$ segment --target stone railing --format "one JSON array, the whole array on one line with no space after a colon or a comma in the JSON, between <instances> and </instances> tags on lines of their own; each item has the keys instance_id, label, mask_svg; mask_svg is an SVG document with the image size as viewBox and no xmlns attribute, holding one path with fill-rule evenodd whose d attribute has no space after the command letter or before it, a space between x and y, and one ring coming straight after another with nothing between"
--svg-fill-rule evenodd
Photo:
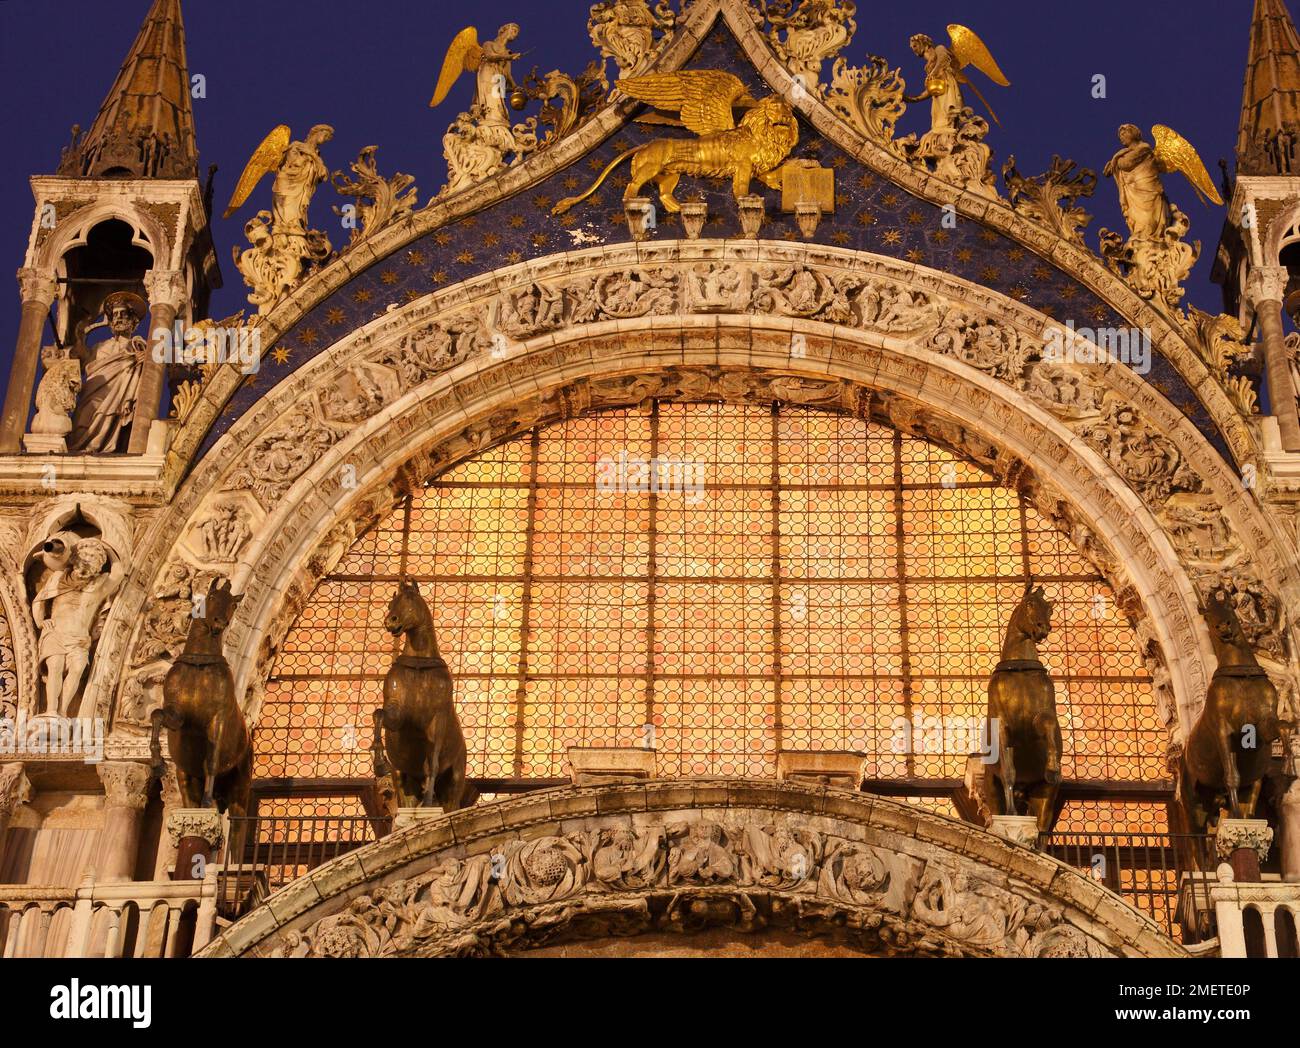
<instances>
[{"instance_id":1,"label":"stone railing","mask_svg":"<svg viewBox=\"0 0 1300 1048\"><path fill-rule=\"evenodd\" d=\"M216 916L219 868L211 865L203 881L179 881L95 883L89 879L79 887L0 886L0 957L185 957L206 945L213 936Z\"/></svg>"}]
</instances>

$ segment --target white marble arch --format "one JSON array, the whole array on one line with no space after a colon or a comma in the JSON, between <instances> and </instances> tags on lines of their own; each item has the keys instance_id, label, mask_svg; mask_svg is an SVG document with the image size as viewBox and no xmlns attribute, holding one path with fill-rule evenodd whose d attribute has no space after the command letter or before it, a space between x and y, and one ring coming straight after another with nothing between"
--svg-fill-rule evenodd
<instances>
[{"instance_id":1,"label":"white marble arch","mask_svg":"<svg viewBox=\"0 0 1300 1048\"><path fill-rule=\"evenodd\" d=\"M1175 549L1153 513L1093 447L1011 385L901 337L795 318L747 314L674 314L573 325L512 344L501 357L476 356L403 393L364 421L333 432L318 458L267 506L237 562L225 568L246 596L226 645L251 717L256 716L264 670L295 608L313 585L323 548L344 540L349 522L374 516L404 482L412 460L436 461L440 468L479 449L462 440L467 426L491 417L507 418L524 406L591 380L691 367L759 369L812 379L836 379L895 397L915 412L977 436L1029 470L1097 537L1118 569L1108 571L1113 585L1140 604L1139 624L1163 654L1180 731L1186 731L1198 710L1214 663L1192 585ZM881 274L959 303L1031 335L1051 322L1032 310L950 276L861 254L800 244L624 245L511 267L398 310L351 334L275 389L221 438L148 531L136 560L139 566L115 603L95 669L101 711L126 678L131 641L153 588L206 508L238 487L237 476L261 440L297 408L309 410L350 366L456 308L486 310L500 290L537 282L550 270L571 277L587 267L607 272L630 263L679 269L727 252L735 261L791 260ZM1262 578L1277 591L1275 537L1256 504L1239 498L1239 481L1181 414L1126 368L1105 368L1107 387L1130 394L1139 413L1171 438L1218 496ZM806 335L807 355L791 358L792 333ZM460 456L434 450L456 439L466 444ZM356 486L343 486L344 467Z\"/></svg>"}]
</instances>

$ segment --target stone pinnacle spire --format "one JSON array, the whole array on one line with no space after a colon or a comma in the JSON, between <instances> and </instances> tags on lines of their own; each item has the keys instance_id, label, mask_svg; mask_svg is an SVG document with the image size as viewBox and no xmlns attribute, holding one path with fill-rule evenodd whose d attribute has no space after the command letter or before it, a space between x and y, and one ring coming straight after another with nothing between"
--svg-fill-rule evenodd
<instances>
[{"instance_id":1,"label":"stone pinnacle spire","mask_svg":"<svg viewBox=\"0 0 1300 1048\"><path fill-rule=\"evenodd\" d=\"M98 178L197 178L197 151L180 0L155 0L90 130L65 151L59 174Z\"/></svg>"},{"instance_id":2,"label":"stone pinnacle spire","mask_svg":"<svg viewBox=\"0 0 1300 1048\"><path fill-rule=\"evenodd\" d=\"M1282 0L1255 0L1237 149L1240 173L1261 175L1288 174L1300 169L1296 154L1300 139L1300 36Z\"/></svg>"}]
</instances>

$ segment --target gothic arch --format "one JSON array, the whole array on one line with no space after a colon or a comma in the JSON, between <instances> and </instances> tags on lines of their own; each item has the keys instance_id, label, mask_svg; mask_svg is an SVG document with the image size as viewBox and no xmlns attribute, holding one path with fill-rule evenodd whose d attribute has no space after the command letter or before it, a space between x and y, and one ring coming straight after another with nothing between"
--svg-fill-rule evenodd
<instances>
[{"instance_id":1,"label":"gothic arch","mask_svg":"<svg viewBox=\"0 0 1300 1048\"><path fill-rule=\"evenodd\" d=\"M695 937L722 928L762 947L766 937L785 933L865 955L966 956L1187 956L1156 924L1105 888L1059 861L942 816L870 795L795 782L692 779L553 789L425 820L324 865L282 889L213 940L198 956L466 956L520 952L562 943L617 940L636 951L635 937L662 934L690 946Z\"/></svg>"},{"instance_id":2,"label":"gothic arch","mask_svg":"<svg viewBox=\"0 0 1300 1048\"><path fill-rule=\"evenodd\" d=\"M149 670L137 660L146 602L175 568L229 573L248 595L228 640L239 687L256 714L261 671L324 564L404 488L527 426L600 404L591 389L624 376L662 377L687 371L777 376L836 386L842 411L873 395L890 403L890 418L967 452L1027 489L1068 529L1074 527L1158 657L1183 731L1198 710L1212 663L1193 584L1202 551L1188 547L1186 531L1161 519L1182 465L1201 479L1193 498L1221 508L1230 536L1254 565L1275 564L1272 530L1217 454L1174 407L1122 366L1098 367L1083 383L1106 409L1083 421L1045 385L1031 382L1044 365L1033 357L1050 321L1026 307L947 275L849 251L761 242L719 247L705 243L626 246L550 258L471 281L386 315L317 356L308 367L264 395L259 406L226 432L148 530L131 581L116 601L95 672L104 705L118 683L131 690ZM433 362L429 347L449 346L445 325L460 316L505 319L505 329L553 297L556 282L617 282L638 272L636 293L661 302L638 316L552 323L499 347L490 340ZM761 309L696 298L689 283L727 267L796 271L834 305L846 272L892 301L864 324L859 300L852 324L793 315L792 288L767 280ZM196 528L217 503L233 503L258 517L256 533L222 564L206 559L196 544ZM925 323L917 335L908 311L959 313L985 340L934 342L942 326ZM1163 432L1154 469L1132 472L1135 457ZM330 402L345 385L359 398L353 407ZM1137 448L1113 444L1120 430L1139 435ZM1265 578L1271 592L1286 593L1288 580ZM399 374L424 359L429 374ZM1080 390L1072 377L1065 385L1070 402Z\"/></svg>"}]
</instances>

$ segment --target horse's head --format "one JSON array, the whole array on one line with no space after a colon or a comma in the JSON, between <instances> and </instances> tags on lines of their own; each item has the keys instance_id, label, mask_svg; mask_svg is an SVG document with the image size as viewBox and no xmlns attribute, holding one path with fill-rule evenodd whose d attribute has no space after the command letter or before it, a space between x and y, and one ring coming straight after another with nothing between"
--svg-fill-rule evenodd
<instances>
[{"instance_id":1,"label":"horse's head","mask_svg":"<svg viewBox=\"0 0 1300 1048\"><path fill-rule=\"evenodd\" d=\"M1011 620L1011 628L1036 643L1043 641L1051 632L1051 622L1052 604L1047 601L1042 586L1034 588L1032 577L1027 582L1023 597L1013 614Z\"/></svg>"},{"instance_id":2,"label":"horse's head","mask_svg":"<svg viewBox=\"0 0 1300 1048\"><path fill-rule=\"evenodd\" d=\"M1210 592L1204 601L1201 611L1215 641L1227 647L1249 649L1249 642L1242 628L1229 594L1220 586Z\"/></svg>"},{"instance_id":3,"label":"horse's head","mask_svg":"<svg viewBox=\"0 0 1300 1048\"><path fill-rule=\"evenodd\" d=\"M390 602L385 620L385 628L395 636L403 634L422 625L429 624L431 617L427 605L421 595L417 582L405 577L399 584L398 588Z\"/></svg>"},{"instance_id":4,"label":"horse's head","mask_svg":"<svg viewBox=\"0 0 1300 1048\"><path fill-rule=\"evenodd\" d=\"M228 627L243 597L232 594L230 579L218 578L212 580L204 601L202 620L206 625L209 633L217 637Z\"/></svg>"}]
</instances>

